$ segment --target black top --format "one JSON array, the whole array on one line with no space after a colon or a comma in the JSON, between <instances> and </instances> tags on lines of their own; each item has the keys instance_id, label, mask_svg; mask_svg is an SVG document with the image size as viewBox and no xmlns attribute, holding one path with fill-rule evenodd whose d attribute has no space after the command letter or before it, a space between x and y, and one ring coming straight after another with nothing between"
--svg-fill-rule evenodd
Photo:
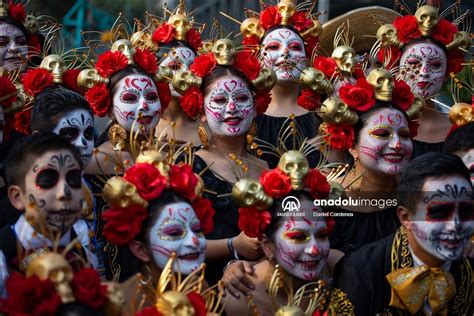
<instances>
[{"instance_id":1,"label":"black top","mask_svg":"<svg viewBox=\"0 0 474 316\"><path fill-rule=\"evenodd\" d=\"M371 316L381 313L380 315L410 315L407 311L389 306L391 295L391 289L385 275L400 268L413 267L413 260L409 249L406 231L404 227L400 227L397 232L383 239L367 245L341 259L335 267L335 286L347 294L347 298L355 306L355 315ZM473 267L474 261L470 259L460 259L452 263L450 271L454 276L456 287L456 294L448 303L448 315L473 315L474 307L474 298L472 285L473 280ZM416 315L424 315L420 310Z\"/></svg>"},{"instance_id":2,"label":"black top","mask_svg":"<svg viewBox=\"0 0 474 316\"><path fill-rule=\"evenodd\" d=\"M429 152L443 152L444 150L444 146L445 142L430 143L416 140L412 140L413 144L413 150L411 158L412 159Z\"/></svg>"},{"instance_id":3,"label":"black top","mask_svg":"<svg viewBox=\"0 0 474 316\"><path fill-rule=\"evenodd\" d=\"M396 213L397 207L390 207L382 210L366 213L348 211L343 209L336 210L336 213L352 214L352 216L334 216L336 223L334 228L330 235L330 244L332 249L337 249L347 254L352 252L367 244L381 239L395 232L399 228L400 223Z\"/></svg>"},{"instance_id":4,"label":"black top","mask_svg":"<svg viewBox=\"0 0 474 316\"><path fill-rule=\"evenodd\" d=\"M275 146L277 145L279 132L287 127L290 120L286 117L274 117L263 114L256 117L257 133L256 137ZM302 134L302 139L306 138L310 139L314 137L318 134L318 129L321 122L314 113L310 112L303 115L295 117L294 121ZM268 162L270 169L275 168L278 164L278 157L273 155L265 154L260 158ZM315 167L318 163L320 158L320 152L317 150L307 156L307 158L311 167ZM285 144L288 150L293 150L293 139L291 136ZM296 148L299 148L298 143Z\"/></svg>"}]
</instances>

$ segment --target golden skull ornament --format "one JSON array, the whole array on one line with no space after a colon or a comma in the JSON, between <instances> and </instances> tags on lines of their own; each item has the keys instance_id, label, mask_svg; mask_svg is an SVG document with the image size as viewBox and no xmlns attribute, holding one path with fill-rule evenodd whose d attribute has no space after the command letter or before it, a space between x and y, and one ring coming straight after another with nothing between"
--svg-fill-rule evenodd
<instances>
[{"instance_id":1,"label":"golden skull ornament","mask_svg":"<svg viewBox=\"0 0 474 316\"><path fill-rule=\"evenodd\" d=\"M409 119L412 120L419 118L420 115L426 105L426 102L423 97L417 94L414 94L414 99L413 103L406 111L406 113Z\"/></svg>"},{"instance_id":2,"label":"golden skull ornament","mask_svg":"<svg viewBox=\"0 0 474 316\"><path fill-rule=\"evenodd\" d=\"M232 191L232 196L238 205L242 207L255 207L261 210L269 208L273 204L273 199L269 196L265 194L262 184L258 181L253 179L243 178L245 179L241 179L234 184Z\"/></svg>"},{"instance_id":3,"label":"golden skull ornament","mask_svg":"<svg viewBox=\"0 0 474 316\"><path fill-rule=\"evenodd\" d=\"M183 94L188 89L192 86L200 87L200 86L202 82L202 78L198 77L188 70L183 71L183 70L176 72L173 77L172 84L174 88L178 93Z\"/></svg>"},{"instance_id":4,"label":"golden skull ornament","mask_svg":"<svg viewBox=\"0 0 474 316\"><path fill-rule=\"evenodd\" d=\"M284 173L290 177L292 189L295 190L302 190L304 187L304 180L310 170L309 162L301 151L291 150L282 155L279 161L278 166Z\"/></svg>"},{"instance_id":5,"label":"golden skull ornament","mask_svg":"<svg viewBox=\"0 0 474 316\"><path fill-rule=\"evenodd\" d=\"M384 24L377 30L377 34L376 35L379 40L381 40L382 43L387 46L394 46L400 48L403 46L403 43L399 40L397 35L397 31L393 24Z\"/></svg>"},{"instance_id":6,"label":"golden skull ornament","mask_svg":"<svg viewBox=\"0 0 474 316\"><path fill-rule=\"evenodd\" d=\"M218 64L221 65L226 65L228 66L233 64L235 56L236 50L236 48L232 40L228 39L218 39L214 44L212 48L212 52L214 55Z\"/></svg>"},{"instance_id":7,"label":"golden skull ornament","mask_svg":"<svg viewBox=\"0 0 474 316\"><path fill-rule=\"evenodd\" d=\"M45 69L52 74L54 83L62 83L62 77L64 73L65 73L67 69L64 61L61 56L53 54L54 55L49 55L45 57L42 61L40 65L40 68Z\"/></svg>"},{"instance_id":8,"label":"golden skull ornament","mask_svg":"<svg viewBox=\"0 0 474 316\"><path fill-rule=\"evenodd\" d=\"M277 5L278 11L280 14L282 18L281 23L281 25L289 25L291 21L292 16L294 15L296 11L295 4L293 0L281 0Z\"/></svg>"},{"instance_id":9,"label":"golden skull ornament","mask_svg":"<svg viewBox=\"0 0 474 316\"><path fill-rule=\"evenodd\" d=\"M339 97L335 96L331 96L325 100L321 105L321 116L325 122L332 124L348 124L352 125L356 124L359 119L357 113L350 109Z\"/></svg>"},{"instance_id":10,"label":"golden skull ornament","mask_svg":"<svg viewBox=\"0 0 474 316\"><path fill-rule=\"evenodd\" d=\"M155 306L159 310L161 314L165 315L174 316L194 316L195 312L193 307L188 298L185 294L175 291L167 291L159 298Z\"/></svg>"},{"instance_id":11,"label":"golden skull ornament","mask_svg":"<svg viewBox=\"0 0 474 316\"><path fill-rule=\"evenodd\" d=\"M260 39L264 36L265 32L264 28L260 25L260 20L256 18L247 18L242 22L240 26L240 30L243 36L245 37L249 37L254 36Z\"/></svg>"},{"instance_id":12,"label":"golden skull ornament","mask_svg":"<svg viewBox=\"0 0 474 316\"><path fill-rule=\"evenodd\" d=\"M112 52L119 51L126 56L128 60L128 64L130 65L134 64L134 62L133 57L135 53L135 49L131 42L132 41L130 41L126 39L121 39L114 42L111 49Z\"/></svg>"},{"instance_id":13,"label":"golden skull ornament","mask_svg":"<svg viewBox=\"0 0 474 316\"><path fill-rule=\"evenodd\" d=\"M269 68L261 68L260 72L258 76L258 77L253 80L252 79L252 84L256 90L258 92L265 91L269 91L273 88L277 81L277 77L273 69Z\"/></svg>"},{"instance_id":14,"label":"golden skull ornament","mask_svg":"<svg viewBox=\"0 0 474 316\"><path fill-rule=\"evenodd\" d=\"M191 29L191 25L188 19L184 14L178 13L179 14L172 15L169 20L168 23L172 25L174 27L176 40L177 39L182 41L186 40L186 36L187 32Z\"/></svg>"},{"instance_id":15,"label":"golden skull ornament","mask_svg":"<svg viewBox=\"0 0 474 316\"><path fill-rule=\"evenodd\" d=\"M355 51L352 47L344 45L337 47L333 52L331 56L336 62L336 64L339 69L344 72L351 73L353 72L356 64L355 55L356 57Z\"/></svg>"},{"instance_id":16,"label":"golden skull ornament","mask_svg":"<svg viewBox=\"0 0 474 316\"><path fill-rule=\"evenodd\" d=\"M93 87L95 85L99 83L103 83L107 84L109 83L109 79L108 78L104 78L100 76L97 70L93 69L85 69L80 72L77 78L77 84L81 87L89 89Z\"/></svg>"},{"instance_id":17,"label":"golden skull ornament","mask_svg":"<svg viewBox=\"0 0 474 316\"><path fill-rule=\"evenodd\" d=\"M104 199L109 202L113 206L117 206L121 208L126 208L132 205L139 205L143 207L148 207L148 202L140 197L135 186L121 177L116 176L109 179L104 186L102 191Z\"/></svg>"},{"instance_id":18,"label":"golden skull ornament","mask_svg":"<svg viewBox=\"0 0 474 316\"><path fill-rule=\"evenodd\" d=\"M376 68L371 71L367 77L367 81L370 83L374 90L374 94L376 99L382 101L388 102L392 100L392 95L395 85L395 83L392 74L388 70L381 68Z\"/></svg>"},{"instance_id":19,"label":"golden skull ornament","mask_svg":"<svg viewBox=\"0 0 474 316\"><path fill-rule=\"evenodd\" d=\"M420 31L423 36L430 36L433 28L437 24L438 20L438 9L430 5L423 5L416 10L415 15L418 23L418 27Z\"/></svg>"},{"instance_id":20,"label":"golden skull ornament","mask_svg":"<svg viewBox=\"0 0 474 316\"><path fill-rule=\"evenodd\" d=\"M312 67L307 67L309 68L304 69L300 76L300 81L303 88L309 89L317 93L323 94L326 93L332 89L332 86L330 82L326 77L323 72L319 70Z\"/></svg>"},{"instance_id":21,"label":"golden skull ornament","mask_svg":"<svg viewBox=\"0 0 474 316\"><path fill-rule=\"evenodd\" d=\"M303 310L300 307L296 306L284 306L280 308L275 312L275 316L304 316L305 314Z\"/></svg>"},{"instance_id":22,"label":"golden skull ornament","mask_svg":"<svg viewBox=\"0 0 474 316\"><path fill-rule=\"evenodd\" d=\"M449 118L452 123L458 125L458 126L462 126L471 122L473 122L473 109L472 105L465 103L455 103L451 108L449 112Z\"/></svg>"},{"instance_id":23,"label":"golden skull ornament","mask_svg":"<svg viewBox=\"0 0 474 316\"><path fill-rule=\"evenodd\" d=\"M468 51L472 44L472 40L470 34L464 31L459 31L454 34L454 36L453 41L446 46L448 50L451 50L459 48L463 49L467 51Z\"/></svg>"},{"instance_id":24,"label":"golden skull ornament","mask_svg":"<svg viewBox=\"0 0 474 316\"><path fill-rule=\"evenodd\" d=\"M170 168L169 164L168 164L166 156L161 152L156 150L147 150L142 152L138 155L136 159L136 163L147 163L151 164L156 168L158 169L162 176L168 177Z\"/></svg>"}]
</instances>

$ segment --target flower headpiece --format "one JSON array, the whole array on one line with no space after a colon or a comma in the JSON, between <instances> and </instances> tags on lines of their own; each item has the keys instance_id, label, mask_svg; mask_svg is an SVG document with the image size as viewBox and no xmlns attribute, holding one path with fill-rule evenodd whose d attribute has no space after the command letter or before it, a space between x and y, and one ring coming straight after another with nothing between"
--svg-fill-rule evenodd
<instances>
[{"instance_id":1,"label":"flower headpiece","mask_svg":"<svg viewBox=\"0 0 474 316\"><path fill-rule=\"evenodd\" d=\"M209 233L213 228L213 217L215 212L210 201L202 196L204 189L204 183L200 176L194 173L191 166L185 163L173 164L171 156L154 149L144 149L135 160L135 164L126 169L123 176L116 176L109 179L103 187L103 197L109 203L110 207L102 216L106 222L103 232L104 237L109 241L117 245L124 245L133 240L140 232L142 228L142 222L146 219L149 201L159 198L164 191L168 189L182 196L190 202L200 222L204 233Z\"/></svg>"},{"instance_id":2,"label":"flower headpiece","mask_svg":"<svg viewBox=\"0 0 474 316\"><path fill-rule=\"evenodd\" d=\"M25 276L19 273L12 274L6 281L6 286L8 298L0 300L0 312L10 315L56 315L64 304L77 303L90 307L91 309L104 311L107 316L120 315L122 306L125 301L118 285L114 283L103 283L95 270L91 268L84 268L74 272L63 255L53 252L47 252L38 255L29 262ZM63 274L62 278L57 277L58 273Z\"/></svg>"},{"instance_id":3,"label":"flower headpiece","mask_svg":"<svg viewBox=\"0 0 474 316\"><path fill-rule=\"evenodd\" d=\"M458 128L467 124L474 122L474 100L472 97L474 91L472 83L469 82L460 75L451 74L451 94L455 103L449 109L448 117L451 122L452 126L448 134L448 135ZM471 96L471 104L467 104L467 98L462 98L461 94L463 90L468 92L466 96ZM466 70L468 78L472 78L472 71L469 66ZM437 99L435 103L442 104L445 108L449 108L449 106L442 103Z\"/></svg>"},{"instance_id":4,"label":"flower headpiece","mask_svg":"<svg viewBox=\"0 0 474 316\"><path fill-rule=\"evenodd\" d=\"M173 78L173 86L177 92L183 95L181 103L184 112L192 118L196 118L198 114L202 112L204 101L203 95L199 88L201 85L204 77L211 73L217 65L230 66L240 70L248 79L253 84L249 88L253 90L258 114L264 113L271 100L269 92L275 84L277 79L273 70L269 68L261 68L260 64L257 58L248 51L244 50L237 52L234 43L228 38L216 40L211 51L196 57L189 70L185 71L178 71Z\"/></svg>"},{"instance_id":5,"label":"flower headpiece","mask_svg":"<svg viewBox=\"0 0 474 316\"><path fill-rule=\"evenodd\" d=\"M460 0L455 3L439 14L439 9L430 5L423 5L418 7L414 15L411 14L396 18L392 24L386 24L381 26L377 32L377 36L384 46L381 50L380 55L386 54L389 50L393 64L400 57L402 48L412 40L427 38L432 38L443 44L448 51L447 59L448 61L447 77L452 72L456 73L462 70L462 64L464 61L464 55L469 51L471 44L471 37L469 33L470 23L464 20L469 18L469 12L460 13ZM402 10L410 13L411 10L397 1ZM454 14L454 20L452 23L445 18L450 14ZM459 30L458 26L466 26L466 31Z\"/></svg>"}]
</instances>

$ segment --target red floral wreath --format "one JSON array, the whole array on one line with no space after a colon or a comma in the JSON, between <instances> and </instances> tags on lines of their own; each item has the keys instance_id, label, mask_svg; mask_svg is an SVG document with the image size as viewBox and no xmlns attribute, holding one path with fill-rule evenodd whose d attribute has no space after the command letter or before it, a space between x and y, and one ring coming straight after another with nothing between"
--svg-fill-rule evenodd
<instances>
[{"instance_id":1,"label":"red floral wreath","mask_svg":"<svg viewBox=\"0 0 474 316\"><path fill-rule=\"evenodd\" d=\"M193 172L191 166L182 163L170 166L169 174L167 178L153 165L149 163L136 163L135 165L126 170L123 179L135 186L140 197L147 201L158 199L166 188L184 197L190 201L197 216L200 221L203 233L207 234L213 230L213 217L215 213L211 203L208 199L196 196L196 188L199 184L198 176ZM104 237L109 241L117 245L125 245L132 241L139 234L142 229L142 224L148 215L147 210L142 206L138 205L134 205L124 208L113 205L101 216L106 223L103 232Z\"/></svg>"},{"instance_id":2,"label":"red floral wreath","mask_svg":"<svg viewBox=\"0 0 474 316\"><path fill-rule=\"evenodd\" d=\"M40 68L28 70L25 74L23 74L21 79L25 90L30 95L35 97L48 87L54 85L53 76L48 70ZM74 91L78 93L82 93L82 91L77 84L77 78L79 74L80 70L78 69L69 69L64 72L62 79L62 84Z\"/></svg>"},{"instance_id":3,"label":"red floral wreath","mask_svg":"<svg viewBox=\"0 0 474 316\"><path fill-rule=\"evenodd\" d=\"M15 86L8 77L0 76L0 106L7 108L11 106L17 99L17 90Z\"/></svg>"},{"instance_id":4,"label":"red floral wreath","mask_svg":"<svg viewBox=\"0 0 474 316\"><path fill-rule=\"evenodd\" d=\"M155 31L152 36L153 41L159 44L167 44L175 39L175 30L172 24L164 23L158 27ZM202 46L201 35L196 29L192 28L186 32L186 37L185 42L190 46L197 52Z\"/></svg>"}]
</instances>

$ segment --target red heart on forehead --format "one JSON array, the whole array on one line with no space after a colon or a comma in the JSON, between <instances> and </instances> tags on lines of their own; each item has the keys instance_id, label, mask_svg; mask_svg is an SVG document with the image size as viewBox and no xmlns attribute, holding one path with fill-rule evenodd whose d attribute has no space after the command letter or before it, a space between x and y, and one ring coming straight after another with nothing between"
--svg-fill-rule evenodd
<instances>
[{"instance_id":1,"label":"red heart on forehead","mask_svg":"<svg viewBox=\"0 0 474 316\"><path fill-rule=\"evenodd\" d=\"M186 50L182 50L181 49L180 54L184 59L186 59L190 58L192 53L190 51Z\"/></svg>"},{"instance_id":2,"label":"red heart on forehead","mask_svg":"<svg viewBox=\"0 0 474 316\"><path fill-rule=\"evenodd\" d=\"M433 50L432 47L421 47L420 50L423 57L426 57L432 54Z\"/></svg>"},{"instance_id":3,"label":"red heart on forehead","mask_svg":"<svg viewBox=\"0 0 474 316\"><path fill-rule=\"evenodd\" d=\"M226 89L228 92L232 92L236 87L237 86L237 82L236 80L232 80L229 82L225 82L224 85Z\"/></svg>"},{"instance_id":4,"label":"red heart on forehead","mask_svg":"<svg viewBox=\"0 0 474 316\"><path fill-rule=\"evenodd\" d=\"M289 38L291 35L291 31L287 30L280 30L279 33L279 35L285 39Z\"/></svg>"},{"instance_id":5,"label":"red heart on forehead","mask_svg":"<svg viewBox=\"0 0 474 316\"><path fill-rule=\"evenodd\" d=\"M400 126L401 123L403 118L402 119L402 115L399 113L390 113L388 116L388 121L391 125Z\"/></svg>"}]
</instances>

